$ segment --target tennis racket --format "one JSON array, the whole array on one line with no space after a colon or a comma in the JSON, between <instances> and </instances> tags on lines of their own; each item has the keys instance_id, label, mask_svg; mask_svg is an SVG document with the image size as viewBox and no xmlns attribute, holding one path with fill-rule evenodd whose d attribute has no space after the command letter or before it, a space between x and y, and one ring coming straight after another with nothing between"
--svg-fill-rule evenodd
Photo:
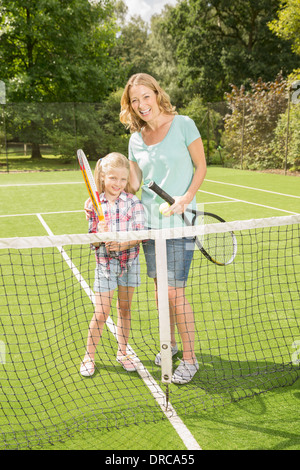
<instances>
[{"instance_id":1,"label":"tennis racket","mask_svg":"<svg viewBox=\"0 0 300 470\"><path fill-rule=\"evenodd\" d=\"M86 157L83 151L80 148L77 152L77 155L79 163L88 192L93 205L97 215L100 222L105 220L100 201L99 193L98 193L93 175L90 166Z\"/></svg>"},{"instance_id":2,"label":"tennis racket","mask_svg":"<svg viewBox=\"0 0 300 470\"><path fill-rule=\"evenodd\" d=\"M221 266L225 266L233 262L237 253L237 241L233 232L226 232L222 233L217 233L205 234L201 236L201 242L199 237L195 237L195 243L205 257L211 262ZM216 223L224 223L225 220L214 214L207 212L197 211L190 209L185 210L193 215L191 222L184 213L181 215L184 221L187 226L196 225L200 225ZM176 201L153 181L148 184L148 187L164 200L171 205Z\"/></svg>"}]
</instances>

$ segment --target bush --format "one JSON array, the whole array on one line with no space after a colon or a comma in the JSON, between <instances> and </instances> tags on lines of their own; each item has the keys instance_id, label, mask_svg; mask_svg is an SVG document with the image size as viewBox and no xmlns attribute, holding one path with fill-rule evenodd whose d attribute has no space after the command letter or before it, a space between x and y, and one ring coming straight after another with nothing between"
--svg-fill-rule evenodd
<instances>
[{"instance_id":1,"label":"bush","mask_svg":"<svg viewBox=\"0 0 300 470\"><path fill-rule=\"evenodd\" d=\"M226 148L227 158L229 158L233 166L238 166L242 168L255 169L278 168L281 164L278 154L274 152L273 143L278 122L282 114L284 114L287 108L287 82L279 75L275 81L266 83L260 79L257 83L252 82L251 87L251 91L247 93L244 87L238 88L232 85L232 92L225 95L232 113L226 115L225 120L225 131L223 135L222 144Z\"/></svg>"}]
</instances>

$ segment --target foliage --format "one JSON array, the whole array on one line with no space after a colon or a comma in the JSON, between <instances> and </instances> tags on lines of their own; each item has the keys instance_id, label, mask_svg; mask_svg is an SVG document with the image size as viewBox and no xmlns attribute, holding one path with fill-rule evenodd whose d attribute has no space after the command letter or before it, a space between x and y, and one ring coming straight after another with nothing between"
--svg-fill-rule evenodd
<instances>
[{"instance_id":1,"label":"foliage","mask_svg":"<svg viewBox=\"0 0 300 470\"><path fill-rule=\"evenodd\" d=\"M280 116L274 135L274 140L271 146L276 164L275 168L285 168L285 158L287 155L286 168L292 171L300 171L300 130L299 126L300 120L300 107L296 105L291 105L289 116L287 111Z\"/></svg>"},{"instance_id":2,"label":"foliage","mask_svg":"<svg viewBox=\"0 0 300 470\"><path fill-rule=\"evenodd\" d=\"M98 111L99 121L103 134L103 138L101 142L99 142L100 151L100 155L103 156L113 151L117 151L127 156L128 152L129 134L119 120L120 106L121 96L123 92L123 89L119 89L110 95L108 97Z\"/></svg>"},{"instance_id":3,"label":"foliage","mask_svg":"<svg viewBox=\"0 0 300 470\"><path fill-rule=\"evenodd\" d=\"M32 142L32 157L41 158L39 146L42 140L41 133L49 135L49 129L53 130L53 123L57 124L57 119L52 122L47 115L47 124L37 107L34 115L32 111L35 103L44 102L98 102L115 87L116 82L118 59L109 55L114 44L117 29L113 19L113 10L111 0L102 0L92 3L87 0L71 0L67 2L58 0L2 0L0 4L1 23L0 74L7 85L7 101L27 102L31 104L21 110L22 123L14 122L14 128L20 127L17 134L22 135L26 142ZM57 145L57 150L64 149L62 153L70 156L71 150L75 144L74 127L71 132L65 129L59 135L58 130L52 136ZM27 120L31 112L31 122Z\"/></svg>"},{"instance_id":4,"label":"foliage","mask_svg":"<svg viewBox=\"0 0 300 470\"><path fill-rule=\"evenodd\" d=\"M244 87L240 87L232 86L232 91L226 95L231 111L225 118L225 131L223 137L223 143L228 153L227 159L234 165L243 168L255 169L276 168L280 162L277 155L272 151L272 145L278 121L281 115L286 111L287 105L287 82L280 76L273 82L264 82L260 79L255 83L251 82L251 92L246 92Z\"/></svg>"},{"instance_id":5,"label":"foliage","mask_svg":"<svg viewBox=\"0 0 300 470\"><path fill-rule=\"evenodd\" d=\"M300 5L299 0L286 0L281 2L280 7L277 18L270 22L269 26L271 30L278 36L282 38L287 39L292 41L292 47L295 52L300 56Z\"/></svg>"},{"instance_id":6,"label":"foliage","mask_svg":"<svg viewBox=\"0 0 300 470\"><path fill-rule=\"evenodd\" d=\"M198 95L191 100L189 104L179 110L180 114L189 116L195 123L201 134L204 145L206 157L210 164L210 155L220 144L223 127L223 121L218 104L204 103L201 97Z\"/></svg>"},{"instance_id":7,"label":"foliage","mask_svg":"<svg viewBox=\"0 0 300 470\"><path fill-rule=\"evenodd\" d=\"M276 128L274 140L272 146L272 150L276 156L278 163L278 167L284 168L291 171L300 171L300 90L300 70L296 70L288 77L287 82L288 88L290 92L290 102L286 112L279 117L278 124Z\"/></svg>"},{"instance_id":8,"label":"foliage","mask_svg":"<svg viewBox=\"0 0 300 470\"><path fill-rule=\"evenodd\" d=\"M124 79L122 85L132 75L141 71L147 73L151 73L151 68L152 62L150 59L150 53L147 47L148 31L148 27L141 17L136 15L127 22L122 27L115 46L112 52L113 56L117 58L120 62L120 71Z\"/></svg>"},{"instance_id":9,"label":"foliage","mask_svg":"<svg viewBox=\"0 0 300 470\"><path fill-rule=\"evenodd\" d=\"M82 146L91 159L96 159L116 149L126 155L129 136L119 121L121 90L132 73L145 72L155 76L169 95L178 112L188 115L194 119L202 135L209 163L227 154L226 163L252 168L266 168L283 165L283 150L284 130L287 126L286 89L290 83L283 80L300 65L299 48L299 21L300 9L298 0L238 0L234 3L223 0L179 0L175 6L165 6L161 14L153 16L149 25L138 16L127 18L128 9L122 0L0 0L0 77L6 84L7 97L5 134L8 141L32 143L33 156L41 157L40 144L50 144L54 154L68 160L75 158L75 150ZM291 127L288 160L288 167L299 168L297 163L299 116L296 106L292 106L289 118ZM0 146L4 145L4 123L0 127ZM220 103L225 97L231 113ZM8 107L16 101L21 106ZM283 75L274 80L279 72Z\"/></svg>"},{"instance_id":10,"label":"foliage","mask_svg":"<svg viewBox=\"0 0 300 470\"><path fill-rule=\"evenodd\" d=\"M222 100L224 92L228 91L230 82L238 86L256 81L261 77L266 81L273 80L280 70L285 74L292 71L298 60L291 51L289 42L271 33L268 24L275 16L279 4L279 0L239 0L231 3L225 0L213 0L209 2L202 0L181 0L170 12L164 22L164 31L171 38L170 47L176 59L178 80L190 97L198 93L206 101Z\"/></svg>"},{"instance_id":11,"label":"foliage","mask_svg":"<svg viewBox=\"0 0 300 470\"><path fill-rule=\"evenodd\" d=\"M171 103L177 107L183 106L188 101L186 98L186 90L180 86L178 75L178 65L177 58L174 52L172 35L168 31L167 26L166 26L171 19L172 11L172 7L166 5L163 11L160 15L154 15L151 19L151 29L148 36L147 45L150 52L151 50L151 64L152 70L151 74L155 76L161 85L167 92L171 98Z\"/></svg>"},{"instance_id":12,"label":"foliage","mask_svg":"<svg viewBox=\"0 0 300 470\"><path fill-rule=\"evenodd\" d=\"M6 130L14 142L31 143L34 149L40 153L36 157L42 157L39 146L45 144L50 147L53 155L59 156L66 161L76 158L76 152L77 148L83 148L89 158L95 160L113 151L118 151L127 155L129 136L118 119L122 89L111 94L101 103L11 103L6 106L5 114L6 122Z\"/></svg>"},{"instance_id":13,"label":"foliage","mask_svg":"<svg viewBox=\"0 0 300 470\"><path fill-rule=\"evenodd\" d=\"M113 77L117 67L117 61L108 55L115 41L116 27L114 25L112 3L108 0L102 0L92 3L87 0L70 0L66 1L54 0L2 0L0 4L0 12L1 22L0 75L7 85L7 96L9 101L50 101L54 102L77 101L98 101L114 87Z\"/></svg>"}]
</instances>

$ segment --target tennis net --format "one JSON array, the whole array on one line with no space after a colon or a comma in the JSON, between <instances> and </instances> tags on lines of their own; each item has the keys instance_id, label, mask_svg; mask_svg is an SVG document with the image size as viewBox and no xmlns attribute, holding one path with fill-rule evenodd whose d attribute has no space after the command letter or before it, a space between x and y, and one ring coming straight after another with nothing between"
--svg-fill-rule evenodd
<instances>
[{"instance_id":1,"label":"tennis net","mask_svg":"<svg viewBox=\"0 0 300 470\"><path fill-rule=\"evenodd\" d=\"M299 237L300 215L179 229L108 234L70 235L0 239L0 392L1 398L0 447L9 449L42 446L47 442L54 442L83 429L106 428L162 420L162 406L166 406L164 388L166 386L170 402L177 413L193 413L294 383L300 376L300 358L299 301L300 267ZM80 374L80 365L85 353L89 325L94 313L95 296L93 290L95 271L95 254L90 244L100 240L154 240L162 249L162 256L157 251L158 303L153 279L148 277L142 247L140 253L141 284L134 291L131 308L131 321L128 350L137 365L137 371L128 373L116 360L118 312L116 291L112 302L110 314L97 348L94 376L86 378ZM162 257L166 239L176 238L233 230L237 241L237 254L232 264L220 267L209 261L195 248L185 293L194 314L195 353L200 368L191 382L181 385L171 383L170 375L178 365L182 352L181 336L175 331L179 351L172 360L161 350L162 367L155 365L155 358L164 343L170 352L167 267Z\"/></svg>"}]
</instances>

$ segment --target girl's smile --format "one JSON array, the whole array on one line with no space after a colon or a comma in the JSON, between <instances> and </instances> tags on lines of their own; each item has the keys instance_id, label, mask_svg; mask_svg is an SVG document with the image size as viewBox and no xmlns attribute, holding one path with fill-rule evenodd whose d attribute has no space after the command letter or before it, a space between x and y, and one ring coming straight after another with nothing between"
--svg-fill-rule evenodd
<instances>
[{"instance_id":1,"label":"girl's smile","mask_svg":"<svg viewBox=\"0 0 300 470\"><path fill-rule=\"evenodd\" d=\"M128 181L129 173L126 168L111 168L104 176L104 180L105 194L106 198L111 202L115 202L115 201L124 190L126 186Z\"/></svg>"}]
</instances>

